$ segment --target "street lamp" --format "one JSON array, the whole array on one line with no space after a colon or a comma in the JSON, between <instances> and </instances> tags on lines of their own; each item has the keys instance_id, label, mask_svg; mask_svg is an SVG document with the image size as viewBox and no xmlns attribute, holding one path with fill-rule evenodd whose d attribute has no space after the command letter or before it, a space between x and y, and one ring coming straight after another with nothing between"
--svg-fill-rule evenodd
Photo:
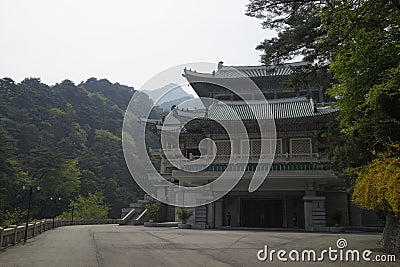
<instances>
[{"instance_id":1,"label":"street lamp","mask_svg":"<svg viewBox=\"0 0 400 267\"><path fill-rule=\"evenodd\" d=\"M30 216L31 202L33 190L33 186L31 184L29 187L29 194L28 207L26 223L24 238L24 244L26 243L28 234L29 220ZM24 184L22 187L23 191L27 190L28 189L26 185ZM36 186L36 190L39 191L40 191L40 186Z\"/></svg>"},{"instance_id":2,"label":"street lamp","mask_svg":"<svg viewBox=\"0 0 400 267\"><path fill-rule=\"evenodd\" d=\"M54 229L55 225L56 208L57 202L57 201L61 201L63 199L60 197L55 197L57 198L50 197L50 200L53 201L54 201L54 211L52 223L52 229Z\"/></svg>"}]
</instances>

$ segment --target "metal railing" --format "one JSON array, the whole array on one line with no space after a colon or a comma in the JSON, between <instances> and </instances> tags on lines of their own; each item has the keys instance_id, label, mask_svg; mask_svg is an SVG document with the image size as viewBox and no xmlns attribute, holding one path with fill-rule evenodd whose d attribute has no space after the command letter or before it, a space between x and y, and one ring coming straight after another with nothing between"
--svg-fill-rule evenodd
<instances>
[{"instance_id":1,"label":"metal railing","mask_svg":"<svg viewBox=\"0 0 400 267\"><path fill-rule=\"evenodd\" d=\"M14 245L24 240L24 236L26 225L13 225L6 228L0 228L0 249L3 248ZM78 219L74 220L54 220L54 228L65 226L76 225L84 225L107 224L117 224L117 219ZM46 231L53 229L53 219L47 219L29 223L28 228L28 239L40 234Z\"/></svg>"},{"instance_id":2,"label":"metal railing","mask_svg":"<svg viewBox=\"0 0 400 267\"><path fill-rule=\"evenodd\" d=\"M124 225L129 221L133 218L132 217L136 215L138 211L137 210L136 208L132 208L122 219L118 219L117 221L119 225Z\"/></svg>"},{"instance_id":3,"label":"metal railing","mask_svg":"<svg viewBox=\"0 0 400 267\"><path fill-rule=\"evenodd\" d=\"M332 170L332 165L328 163L316 164L300 163L295 164L273 164L270 166L267 164L261 164L257 165L253 164L246 165L242 164L231 165L229 169L227 165L210 165L203 171L208 172L222 172L226 170L229 171L250 171L250 172L258 170L259 171L325 171ZM193 172L198 171L205 168L201 165L199 166L195 165L193 166L189 166L184 168L185 171L189 171Z\"/></svg>"},{"instance_id":4,"label":"metal railing","mask_svg":"<svg viewBox=\"0 0 400 267\"><path fill-rule=\"evenodd\" d=\"M301 154L291 154L288 153L284 154L275 154L273 158L275 163L294 162L329 162L328 158L317 153ZM216 155L214 162L219 163L225 163L229 162L234 163L244 163L249 162L251 163L269 159L270 160L273 155L260 155L258 154L246 155L235 154L233 155ZM196 163L201 164L205 164L212 159L212 155L207 155L202 159L199 158L201 157L196 155L194 156L190 155L189 158L178 159L177 157L175 160L175 154L171 154L165 153L171 156L169 160L172 164L176 164L184 166L185 164L191 165L193 160L200 160Z\"/></svg>"}]
</instances>

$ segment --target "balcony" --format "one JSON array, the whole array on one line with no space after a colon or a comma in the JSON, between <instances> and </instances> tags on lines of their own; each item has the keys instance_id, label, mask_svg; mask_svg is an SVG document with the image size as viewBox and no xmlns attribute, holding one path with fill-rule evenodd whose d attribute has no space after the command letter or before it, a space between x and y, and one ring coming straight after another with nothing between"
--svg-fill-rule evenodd
<instances>
[{"instance_id":1,"label":"balcony","mask_svg":"<svg viewBox=\"0 0 400 267\"><path fill-rule=\"evenodd\" d=\"M328 170L332 169L330 164L314 164L300 163L298 164L273 164L270 169L270 171L317 171ZM250 164L246 166L237 165L231 168L230 170L247 171L254 171L258 170L265 171L267 170L267 166L262 164L258 165ZM227 166L210 165L206 170L215 172L216 171L225 171L227 167Z\"/></svg>"},{"instance_id":2,"label":"balcony","mask_svg":"<svg viewBox=\"0 0 400 267\"><path fill-rule=\"evenodd\" d=\"M318 153L296 154L285 153L283 154L275 154L273 163L277 164L280 163L284 164L291 163L330 163L329 159L325 156ZM212 158L211 155L206 155L202 160L199 156L190 154L188 158L182 159L178 159L177 156L179 153L179 149L165 149L164 151L161 149L150 149L151 155L160 157L164 155L168 155L168 157L172 163L174 163L185 166L185 162L189 164L191 161L200 159L198 162L198 164L206 164L206 160L207 161ZM236 164L245 163L248 159L248 163L256 163L265 161L269 161L271 155L265 155L261 156L258 154L249 155L233 154L231 162ZM213 164L227 164L230 160L230 155L216 155Z\"/></svg>"}]
</instances>

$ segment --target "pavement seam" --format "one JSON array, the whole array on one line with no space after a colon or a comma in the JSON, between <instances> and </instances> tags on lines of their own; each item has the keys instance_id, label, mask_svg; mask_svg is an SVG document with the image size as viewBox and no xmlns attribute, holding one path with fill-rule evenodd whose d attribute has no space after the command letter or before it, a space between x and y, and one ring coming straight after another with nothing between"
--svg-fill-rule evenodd
<instances>
[{"instance_id":1,"label":"pavement seam","mask_svg":"<svg viewBox=\"0 0 400 267\"><path fill-rule=\"evenodd\" d=\"M92 241L94 246L98 267L103 267L103 265L101 259L100 253L99 253L97 244L95 239L95 235L93 231L90 228L89 230L91 238L92 236Z\"/></svg>"}]
</instances>

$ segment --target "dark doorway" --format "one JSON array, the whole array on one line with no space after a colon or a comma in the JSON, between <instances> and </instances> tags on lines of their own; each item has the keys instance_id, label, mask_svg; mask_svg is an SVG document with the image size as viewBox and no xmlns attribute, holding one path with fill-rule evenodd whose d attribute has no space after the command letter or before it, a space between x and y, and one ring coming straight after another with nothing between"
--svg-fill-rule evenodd
<instances>
[{"instance_id":1,"label":"dark doorway","mask_svg":"<svg viewBox=\"0 0 400 267\"><path fill-rule=\"evenodd\" d=\"M279 228L283 228L283 205L282 200L268 199L241 199L241 226L246 227L256 227Z\"/></svg>"}]
</instances>

